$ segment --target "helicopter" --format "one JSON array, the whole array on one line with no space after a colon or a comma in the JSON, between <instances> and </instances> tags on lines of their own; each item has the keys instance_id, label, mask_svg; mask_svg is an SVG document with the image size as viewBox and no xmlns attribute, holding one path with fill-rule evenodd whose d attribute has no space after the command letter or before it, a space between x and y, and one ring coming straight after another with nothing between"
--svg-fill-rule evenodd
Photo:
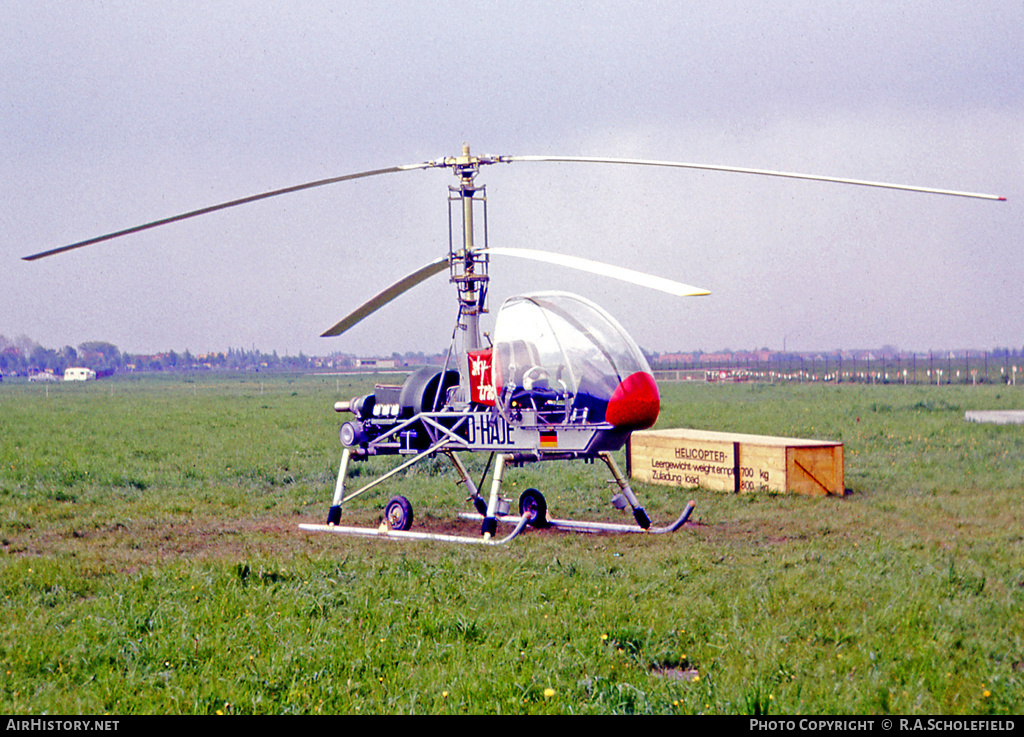
<instances>
[{"instance_id":1,"label":"helicopter","mask_svg":"<svg viewBox=\"0 0 1024 737\"><path fill-rule=\"evenodd\" d=\"M325 524L300 524L305 531L347 535L497 545L508 543L529 527L594 532L665 534L681 529L696 505L691 500L676 519L663 527L654 525L612 455L624 447L633 432L654 426L661 407L654 374L638 345L609 313L587 298L564 291L535 292L508 297L497 312L493 333L481 332L481 316L487 314L491 256L527 259L602 275L678 296L707 296L710 291L666 278L584 258L531 249L490 246L487 240L486 187L475 180L483 166L521 162L589 163L680 168L799 179L991 200L1006 200L995 195L770 170L640 159L557 156L477 156L463 143L462 155L353 173L270 191L187 212L24 257L32 261L258 200L356 179L406 171L439 168L452 170L459 182L449 188L449 250L371 298L323 333L322 337L339 336L416 285L447 270L458 308L445 365L423 367L411 373L401 385L377 385L372 393L335 403L335 411L353 415L340 426L342 455ZM460 516L481 523L479 537L411 530L414 517L411 501L399 494L389 498L379 528L343 526L342 506L424 460L443 455L451 463L474 511ZM618 510L630 509L636 525L551 518L543 493L530 487L519 496L517 514L512 514L512 502L501 495L506 469L556 459L605 463L618 489L610 501ZM346 492L352 464L384 454L404 458L398 465L355 491ZM489 457L479 484L474 481L459 453L485 453ZM498 538L498 522L513 525L511 533ZM477 215L482 216L483 244L477 243ZM491 474L489 494L480 493L489 470Z\"/></svg>"}]
</instances>

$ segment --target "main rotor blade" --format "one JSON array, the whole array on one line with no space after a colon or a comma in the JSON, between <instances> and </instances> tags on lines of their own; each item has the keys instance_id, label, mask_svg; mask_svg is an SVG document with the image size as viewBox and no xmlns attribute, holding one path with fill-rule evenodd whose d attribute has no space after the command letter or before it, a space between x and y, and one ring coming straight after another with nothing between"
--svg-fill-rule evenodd
<instances>
[{"instance_id":1,"label":"main rotor blade","mask_svg":"<svg viewBox=\"0 0 1024 737\"><path fill-rule=\"evenodd\" d=\"M321 337L332 337L342 334L369 315L395 299L405 292L434 275L447 269L449 265L448 256L442 256L390 286L354 311L322 334Z\"/></svg>"},{"instance_id":2,"label":"main rotor blade","mask_svg":"<svg viewBox=\"0 0 1024 737\"><path fill-rule=\"evenodd\" d=\"M549 263L617 279L638 285L658 290L676 296L705 296L711 294L708 290L688 285L665 278L636 271L626 268L582 258L532 249L495 247L478 250L484 253L515 257Z\"/></svg>"},{"instance_id":3,"label":"main rotor blade","mask_svg":"<svg viewBox=\"0 0 1024 737\"><path fill-rule=\"evenodd\" d=\"M402 165L381 169L371 170L309 182L225 202L122 230L24 257L23 260L32 261L161 226L211 213L217 211L277 196L350 180L403 171L435 167L435 162L425 162L420 164Z\"/></svg>"},{"instance_id":4,"label":"main rotor blade","mask_svg":"<svg viewBox=\"0 0 1024 737\"><path fill-rule=\"evenodd\" d=\"M564 156L503 156L500 161L507 162L522 161L545 162L567 162L598 163L652 166L738 173L847 184L863 186L990 200L1005 201L1005 197L988 194L958 191L853 179L749 168L666 161L638 159Z\"/></svg>"}]
</instances>

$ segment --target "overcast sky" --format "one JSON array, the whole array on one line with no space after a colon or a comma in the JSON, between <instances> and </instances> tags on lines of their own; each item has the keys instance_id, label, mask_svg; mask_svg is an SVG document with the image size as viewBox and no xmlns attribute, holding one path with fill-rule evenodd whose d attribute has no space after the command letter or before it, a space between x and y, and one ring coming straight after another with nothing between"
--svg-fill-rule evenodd
<instances>
[{"instance_id":1,"label":"overcast sky","mask_svg":"<svg viewBox=\"0 0 1024 737\"><path fill-rule=\"evenodd\" d=\"M456 315L452 289L443 273L336 339L316 336L387 285L447 251L447 187L457 182L448 170L406 171L283 196L30 263L21 256L204 206L301 182L457 154L464 140L479 154L633 157L784 170L999 194L1008 202L989 202L732 174L565 163L517 163L484 168L477 182L487 185L490 245L544 249L617 263L709 289L710 297L682 299L559 268L494 257L488 329L504 296L525 291L566 288L601 303L650 351L757 348L819 350L893 345L914 350L1024 346L1024 43L1024 5L1019 1L886 3L812 0L696 3L414 2L0 2L0 147L4 159L0 205L0 335L27 335L48 348L104 339L129 352L226 350L229 346L309 354L444 350Z\"/></svg>"}]
</instances>

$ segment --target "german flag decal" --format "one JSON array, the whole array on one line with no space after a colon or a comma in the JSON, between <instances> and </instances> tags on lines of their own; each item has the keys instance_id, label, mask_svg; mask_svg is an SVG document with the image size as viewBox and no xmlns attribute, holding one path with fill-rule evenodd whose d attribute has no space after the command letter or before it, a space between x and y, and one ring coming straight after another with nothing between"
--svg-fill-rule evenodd
<instances>
[{"instance_id":1,"label":"german flag decal","mask_svg":"<svg viewBox=\"0 0 1024 737\"><path fill-rule=\"evenodd\" d=\"M558 448L557 431L550 430L552 431L540 431L540 444L541 448Z\"/></svg>"}]
</instances>

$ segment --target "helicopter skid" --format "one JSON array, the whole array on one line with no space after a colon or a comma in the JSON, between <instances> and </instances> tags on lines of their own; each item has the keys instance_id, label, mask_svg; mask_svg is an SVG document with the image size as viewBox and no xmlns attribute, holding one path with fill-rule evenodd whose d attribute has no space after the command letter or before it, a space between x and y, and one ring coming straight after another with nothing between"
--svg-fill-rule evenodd
<instances>
[{"instance_id":1,"label":"helicopter skid","mask_svg":"<svg viewBox=\"0 0 1024 737\"><path fill-rule=\"evenodd\" d=\"M311 532L326 532L341 535L361 537L444 542L462 544L479 544L489 546L498 546L509 542L520 534L534 517L532 516L516 517L516 527L510 534L502 538L494 538L489 536L475 537L436 533L394 530L383 524L378 528L351 527L327 524L299 524L300 529ZM478 520L484 518L477 515Z\"/></svg>"},{"instance_id":2,"label":"helicopter skid","mask_svg":"<svg viewBox=\"0 0 1024 737\"><path fill-rule=\"evenodd\" d=\"M546 522L548 527L567 531L597 533L635 533L662 534L674 532L681 528L689 518L695 507L695 501L691 500L677 519L670 524L662 527L652 527L645 529L635 525L594 521L583 521L548 518ZM499 521L516 525L518 529L522 527L524 518L528 523L531 518L510 515L498 517ZM478 521L483 519L482 515L471 513L461 513L460 517L467 520Z\"/></svg>"}]
</instances>

